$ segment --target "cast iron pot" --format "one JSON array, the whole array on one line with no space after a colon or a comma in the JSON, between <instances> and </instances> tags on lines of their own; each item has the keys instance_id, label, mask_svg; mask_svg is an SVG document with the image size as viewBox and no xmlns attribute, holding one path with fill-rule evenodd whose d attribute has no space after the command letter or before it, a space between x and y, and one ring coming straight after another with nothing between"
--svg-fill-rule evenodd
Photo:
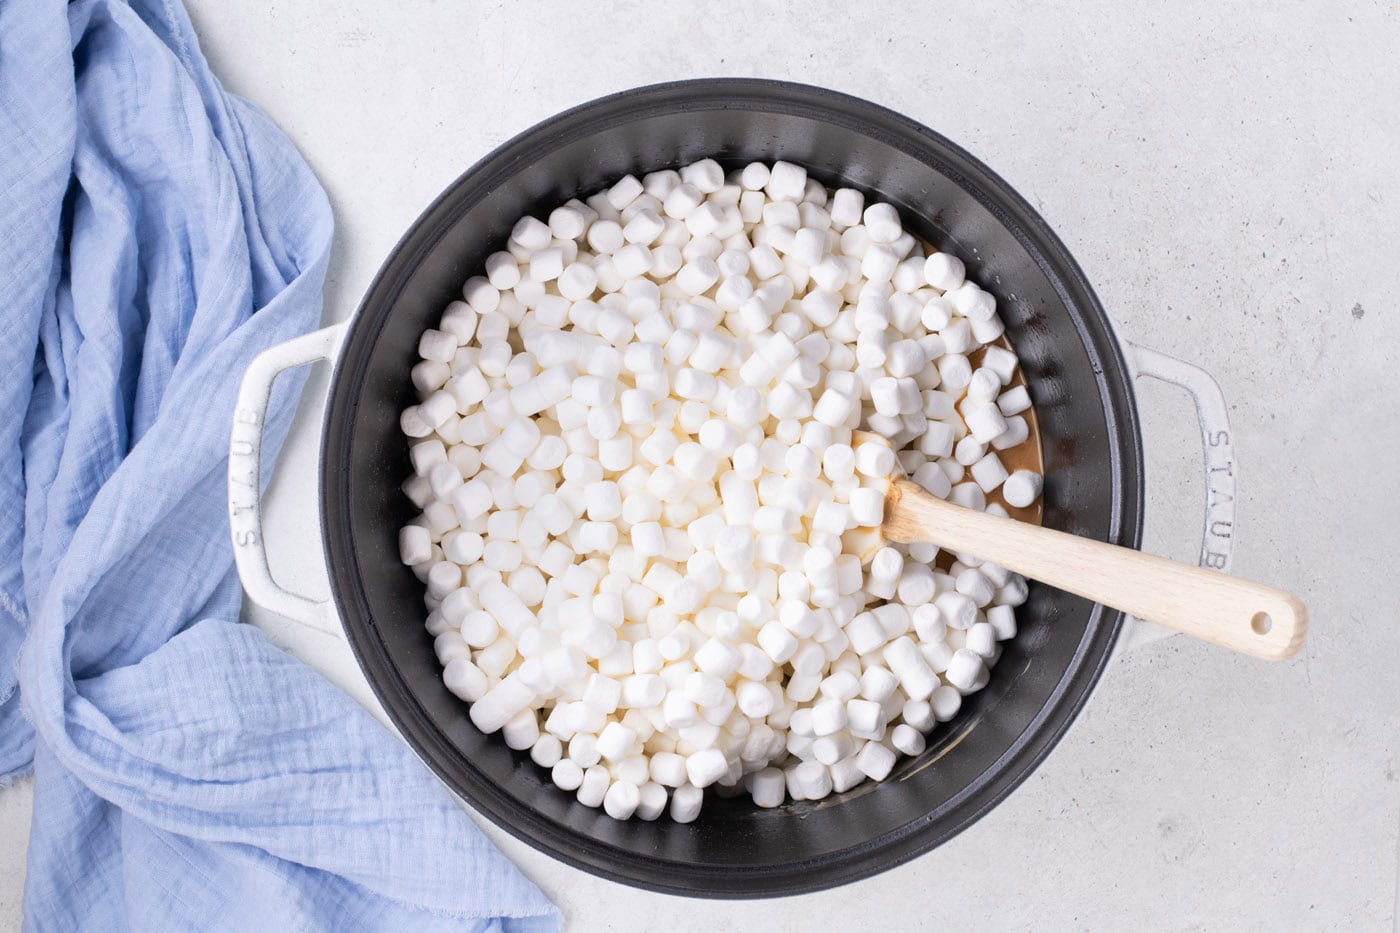
<instances>
[{"instance_id":1,"label":"cast iron pot","mask_svg":"<svg viewBox=\"0 0 1400 933\"><path fill-rule=\"evenodd\" d=\"M821 800L759 810L747 798L711 799L693 824L613 820L553 787L546 771L471 725L464 704L446 690L425 624L424 587L398 559L397 531L417 513L398 487L411 470L398 413L416 400L409 376L420 334L505 241L515 220L607 186L617 179L713 156L730 169L755 160L789 159L826 184L852 186L898 207L908 230L967 259L969 277L995 295L1035 400L1045 458L1045 524L1055 528L1135 548L1140 540L1144 493L1141 443L1128 357L1077 263L1026 201L983 164L938 134L883 107L830 91L770 80L700 80L652 86L597 100L547 120L500 147L459 178L427 209L390 254L353 319L270 350L249 369L235 422L230 474L257 476L261 415L275 373L323 357L335 361L321 447L321 518L334 607L364 675L402 736L447 785L480 813L536 847L580 868L628 884L670 893L723 897L779 896L831 887L888 869L945 842L1005 798L1047 755L1083 705L1115 647L1123 614L1035 584L988 687L967 699L957 717L934 731L923 756L901 760L889 779ZM256 488L231 483L231 513L240 573L253 600L292 618L325 619L317 605L272 583L261 542ZM1136 358L1136 368L1192 387L1208 434L1224 432L1208 450L1218 505L1206 523L1228 521L1229 439L1217 387L1202 371L1150 351ZM1228 524L1224 536L1206 537L1202 559L1228 569Z\"/></svg>"}]
</instances>

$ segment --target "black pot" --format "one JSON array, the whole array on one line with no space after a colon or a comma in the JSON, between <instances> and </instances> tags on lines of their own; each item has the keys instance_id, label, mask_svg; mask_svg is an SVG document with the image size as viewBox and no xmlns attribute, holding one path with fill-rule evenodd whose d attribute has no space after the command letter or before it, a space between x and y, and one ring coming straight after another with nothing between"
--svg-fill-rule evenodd
<instances>
[{"instance_id":1,"label":"black pot","mask_svg":"<svg viewBox=\"0 0 1400 933\"><path fill-rule=\"evenodd\" d=\"M397 414L416 399L408 377L420 336L491 252L502 248L513 222L618 179L713 156L728 168L779 158L802 164L822 183L857 187L898 207L909 230L966 258L970 277L995 295L1036 403L1046 461L1045 523L1054 528L1131 547L1139 543L1143 495L1141 445L1130 374L1104 312L1072 256L1026 201L979 161L934 132L882 107L823 89L759 80L702 80L653 86L598 100L548 120L497 149L456 181L419 219L389 256L349 328L332 384L323 437L321 518L334 602L364 674L406 740L447 785L493 822L566 863L621 882L668 893L725 897L762 897L811 891L863 878L904 862L953 837L1010 793L1049 752L1086 700L1109 656L1123 615L1036 584L987 689L968 698L956 719L936 729L923 756L901 760L889 779L821 800L759 810L745 797L709 800L697 823L615 821L555 788L544 770L471 725L464 704L447 691L424 624L423 586L398 559L397 532L416 512L398 488L411 469Z\"/></svg>"}]
</instances>

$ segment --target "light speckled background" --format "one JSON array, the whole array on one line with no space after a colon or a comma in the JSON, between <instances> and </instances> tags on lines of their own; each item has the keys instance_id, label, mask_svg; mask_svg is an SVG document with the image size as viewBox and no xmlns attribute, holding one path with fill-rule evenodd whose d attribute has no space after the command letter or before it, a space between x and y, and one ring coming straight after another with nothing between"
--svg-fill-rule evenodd
<instances>
[{"instance_id":1,"label":"light speckled background","mask_svg":"<svg viewBox=\"0 0 1400 933\"><path fill-rule=\"evenodd\" d=\"M950 136L994 167L1038 207L1080 260L1124 337L1200 363L1215 373L1230 399L1242 476L1236 572L1295 588L1312 608L1313 634L1300 660L1274 667L1176 638L1140 649L1114 663L1068 737L1022 789L951 845L861 885L797 899L746 903L696 902L638 892L585 876L490 830L581 930L888 928L969 929L1390 929L1394 922L1400 812L1399 511L1391 488L1400 451L1392 370L1400 355L1400 3L1190 2L965 5L741 2L703 5L703 16L636 2L578 5L431 2L194 3L191 8L207 54L230 88L260 103L295 138L331 193L339 224L326 319L348 317L386 252L432 196L491 147L555 111L628 86L697 75L755 75L824 84L895 108ZM1181 393L1152 382L1141 387L1149 470L1147 547L1172 556L1193 556L1200 491L1195 426ZM267 503L278 576L304 591L324 591L314 507L316 380ZM18 924L30 788L0 791L0 924ZM348 684L354 669L343 646L321 644L315 660Z\"/></svg>"}]
</instances>

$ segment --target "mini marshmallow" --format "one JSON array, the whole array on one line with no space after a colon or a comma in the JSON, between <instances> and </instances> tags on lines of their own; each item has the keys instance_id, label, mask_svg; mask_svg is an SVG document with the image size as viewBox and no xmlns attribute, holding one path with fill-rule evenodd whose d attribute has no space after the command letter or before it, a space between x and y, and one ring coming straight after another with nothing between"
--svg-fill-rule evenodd
<instances>
[{"instance_id":1,"label":"mini marshmallow","mask_svg":"<svg viewBox=\"0 0 1400 933\"><path fill-rule=\"evenodd\" d=\"M999 589L995 600L1000 604L1015 606L1023 605L1028 596L1028 586L1024 578L1017 575L1012 575L1007 584Z\"/></svg>"},{"instance_id":2,"label":"mini marshmallow","mask_svg":"<svg viewBox=\"0 0 1400 933\"><path fill-rule=\"evenodd\" d=\"M752 776L750 786L750 791L755 805L764 808L771 808L779 806L784 800L786 793L786 780L782 771L776 768L770 767L759 771Z\"/></svg>"},{"instance_id":3,"label":"mini marshmallow","mask_svg":"<svg viewBox=\"0 0 1400 933\"><path fill-rule=\"evenodd\" d=\"M861 696L866 700L879 703L889 698L894 692L898 684L898 680L893 673L886 668L877 664L869 667L863 672L860 679L861 689Z\"/></svg>"},{"instance_id":4,"label":"mini marshmallow","mask_svg":"<svg viewBox=\"0 0 1400 933\"><path fill-rule=\"evenodd\" d=\"M432 541L428 529L420 525L410 524L401 529L399 540L401 562L407 565L424 564L432 558Z\"/></svg>"},{"instance_id":5,"label":"mini marshmallow","mask_svg":"<svg viewBox=\"0 0 1400 933\"><path fill-rule=\"evenodd\" d=\"M977 484L985 493L990 493L1005 482L1008 478L1008 474L999 457L994 452L988 452L971 464L969 471Z\"/></svg>"},{"instance_id":6,"label":"mini marshmallow","mask_svg":"<svg viewBox=\"0 0 1400 933\"><path fill-rule=\"evenodd\" d=\"M996 399L1001 389L1001 382L999 376L989 367L984 365L975 370L965 392L966 399L982 402L990 402Z\"/></svg>"},{"instance_id":7,"label":"mini marshmallow","mask_svg":"<svg viewBox=\"0 0 1400 933\"><path fill-rule=\"evenodd\" d=\"M581 786L584 776L584 771L579 765L570 759L564 757L551 768L551 779L555 785L566 792L573 792Z\"/></svg>"},{"instance_id":8,"label":"mini marshmallow","mask_svg":"<svg viewBox=\"0 0 1400 933\"><path fill-rule=\"evenodd\" d=\"M600 807L606 798L607 792L611 785L610 775L605 767L596 764L584 770L582 782L579 787L577 793L577 800L586 806L595 807Z\"/></svg>"},{"instance_id":9,"label":"mini marshmallow","mask_svg":"<svg viewBox=\"0 0 1400 933\"><path fill-rule=\"evenodd\" d=\"M886 203L878 202L866 208L863 214L863 220L872 242L883 244L893 243L904 233L896 208Z\"/></svg>"},{"instance_id":10,"label":"mini marshmallow","mask_svg":"<svg viewBox=\"0 0 1400 933\"><path fill-rule=\"evenodd\" d=\"M719 278L719 271L714 261L702 256L687 263L676 273L675 282L685 294L693 296L700 295L709 290Z\"/></svg>"},{"instance_id":11,"label":"mini marshmallow","mask_svg":"<svg viewBox=\"0 0 1400 933\"><path fill-rule=\"evenodd\" d=\"M674 821L682 824L693 822L698 816L703 804L703 790L690 784L685 784L676 788L672 794L670 814Z\"/></svg>"},{"instance_id":12,"label":"mini marshmallow","mask_svg":"<svg viewBox=\"0 0 1400 933\"><path fill-rule=\"evenodd\" d=\"M878 781L884 780L892 770L896 760L895 752L875 741L866 741L857 754L855 760L857 768L869 778Z\"/></svg>"},{"instance_id":13,"label":"mini marshmallow","mask_svg":"<svg viewBox=\"0 0 1400 933\"><path fill-rule=\"evenodd\" d=\"M796 201L802 199L807 183L807 172L803 167L784 161L777 161L770 168L770 175L764 190L775 201Z\"/></svg>"},{"instance_id":14,"label":"mini marshmallow","mask_svg":"<svg viewBox=\"0 0 1400 933\"><path fill-rule=\"evenodd\" d=\"M621 820L629 819L637 811L641 798L640 791L636 784L623 781L617 781L609 786L603 797L602 806L606 813L614 819Z\"/></svg>"},{"instance_id":15,"label":"mini marshmallow","mask_svg":"<svg viewBox=\"0 0 1400 933\"><path fill-rule=\"evenodd\" d=\"M852 420L859 415L860 405L859 399L847 393L828 387L819 398L813 410L812 417L817 421L835 428L849 427Z\"/></svg>"},{"instance_id":16,"label":"mini marshmallow","mask_svg":"<svg viewBox=\"0 0 1400 933\"><path fill-rule=\"evenodd\" d=\"M965 596L980 608L989 604L995 598L997 587L983 574L975 568L966 568L956 575L956 584L957 592Z\"/></svg>"},{"instance_id":17,"label":"mini marshmallow","mask_svg":"<svg viewBox=\"0 0 1400 933\"><path fill-rule=\"evenodd\" d=\"M988 444L1004 431L1007 426L1005 419L995 404L984 404L964 412L964 418L971 436L983 444Z\"/></svg>"},{"instance_id":18,"label":"mini marshmallow","mask_svg":"<svg viewBox=\"0 0 1400 933\"><path fill-rule=\"evenodd\" d=\"M996 644L997 638L996 630L987 622L977 622L968 630L965 647L975 653L987 663L996 655L999 649Z\"/></svg>"},{"instance_id":19,"label":"mini marshmallow","mask_svg":"<svg viewBox=\"0 0 1400 933\"><path fill-rule=\"evenodd\" d=\"M793 776L790 780L790 790L795 788L800 799L819 799L828 795L833 788L829 770L819 761L805 761L793 768Z\"/></svg>"},{"instance_id":20,"label":"mini marshmallow","mask_svg":"<svg viewBox=\"0 0 1400 933\"><path fill-rule=\"evenodd\" d=\"M726 680L738 670L742 656L736 647L712 637L704 643L695 653L695 664L701 671L721 681Z\"/></svg>"},{"instance_id":21,"label":"mini marshmallow","mask_svg":"<svg viewBox=\"0 0 1400 933\"><path fill-rule=\"evenodd\" d=\"M830 202L830 217L833 225L844 228L861 224L864 210L864 196L859 190L848 188L842 188L835 191Z\"/></svg>"},{"instance_id":22,"label":"mini marshmallow","mask_svg":"<svg viewBox=\"0 0 1400 933\"><path fill-rule=\"evenodd\" d=\"M642 183L632 175L627 175L614 184L606 193L606 200L614 210L620 211L633 202L644 190Z\"/></svg>"},{"instance_id":23,"label":"mini marshmallow","mask_svg":"<svg viewBox=\"0 0 1400 933\"><path fill-rule=\"evenodd\" d=\"M868 527L878 527L883 521L885 495L882 489L863 487L855 490L850 494L850 509L851 517L857 526Z\"/></svg>"},{"instance_id":24,"label":"mini marshmallow","mask_svg":"<svg viewBox=\"0 0 1400 933\"><path fill-rule=\"evenodd\" d=\"M597 739L597 750L602 759L611 762L616 762L628 756L637 742L637 737L634 731L616 722L610 722L603 729Z\"/></svg>"},{"instance_id":25,"label":"mini marshmallow","mask_svg":"<svg viewBox=\"0 0 1400 933\"><path fill-rule=\"evenodd\" d=\"M680 177L682 182L693 186L701 192L708 194L718 191L724 183L724 173L722 167L712 159L705 159L686 166L680 170Z\"/></svg>"},{"instance_id":26,"label":"mini marshmallow","mask_svg":"<svg viewBox=\"0 0 1400 933\"><path fill-rule=\"evenodd\" d=\"M926 699L938 685L938 677L931 669L912 640L905 635L888 644L883 650L883 656L890 670L895 674L906 694L912 699Z\"/></svg>"},{"instance_id":27,"label":"mini marshmallow","mask_svg":"<svg viewBox=\"0 0 1400 933\"><path fill-rule=\"evenodd\" d=\"M469 712L472 722L481 731L488 734L498 731L515 715L528 707L534 700L536 695L521 682L517 674L511 674L497 684L471 705Z\"/></svg>"},{"instance_id":28,"label":"mini marshmallow","mask_svg":"<svg viewBox=\"0 0 1400 933\"><path fill-rule=\"evenodd\" d=\"M926 746L926 742L922 733L908 724L901 724L896 726L891 733L890 742L894 749L912 757L915 757L922 754Z\"/></svg>"},{"instance_id":29,"label":"mini marshmallow","mask_svg":"<svg viewBox=\"0 0 1400 933\"><path fill-rule=\"evenodd\" d=\"M1028 440L1030 432L1028 422L1022 416L1012 416L1006 419L1007 423L1006 429L992 441L991 446L997 450L1007 450L1018 446Z\"/></svg>"},{"instance_id":30,"label":"mini marshmallow","mask_svg":"<svg viewBox=\"0 0 1400 933\"><path fill-rule=\"evenodd\" d=\"M886 355L885 366L887 372L896 377L909 377L923 370L928 361L924 348L915 340L900 340L890 345Z\"/></svg>"},{"instance_id":31,"label":"mini marshmallow","mask_svg":"<svg viewBox=\"0 0 1400 933\"><path fill-rule=\"evenodd\" d=\"M924 277L926 282L934 288L944 292L952 291L963 284L965 273L964 263L958 258L947 253L935 252L926 257L924 268Z\"/></svg>"},{"instance_id":32,"label":"mini marshmallow","mask_svg":"<svg viewBox=\"0 0 1400 933\"><path fill-rule=\"evenodd\" d=\"M1008 505L1020 508L1030 507L1040 495L1043 483L1041 476L1034 472L1026 470L1017 470L1004 480L1002 487L1002 493Z\"/></svg>"},{"instance_id":33,"label":"mini marshmallow","mask_svg":"<svg viewBox=\"0 0 1400 933\"><path fill-rule=\"evenodd\" d=\"M866 250L861 260L860 273L872 282L879 283L886 283L891 280L900 260L898 253L888 245L880 244L873 244Z\"/></svg>"},{"instance_id":34,"label":"mini marshmallow","mask_svg":"<svg viewBox=\"0 0 1400 933\"><path fill-rule=\"evenodd\" d=\"M728 763L722 751L710 748L698 751L688 756L685 761L686 773L690 784L697 788L706 787L716 782L728 772Z\"/></svg>"},{"instance_id":35,"label":"mini marshmallow","mask_svg":"<svg viewBox=\"0 0 1400 933\"><path fill-rule=\"evenodd\" d=\"M961 692L970 692L975 682L984 672L983 660L977 653L965 648L956 650L944 676L948 684Z\"/></svg>"},{"instance_id":36,"label":"mini marshmallow","mask_svg":"<svg viewBox=\"0 0 1400 933\"><path fill-rule=\"evenodd\" d=\"M888 445L875 442L865 442L855 447L855 469L863 475L878 480L882 480L894 471L896 460L895 455Z\"/></svg>"},{"instance_id":37,"label":"mini marshmallow","mask_svg":"<svg viewBox=\"0 0 1400 933\"><path fill-rule=\"evenodd\" d=\"M674 788L679 787L685 783L687 779L685 757L671 752L659 752L651 756L650 763L650 775L652 780L661 786Z\"/></svg>"},{"instance_id":38,"label":"mini marshmallow","mask_svg":"<svg viewBox=\"0 0 1400 933\"><path fill-rule=\"evenodd\" d=\"M1014 386L1001 394L997 400L997 406L1003 415L1009 417L1025 411L1031 407L1031 401L1025 386Z\"/></svg>"},{"instance_id":39,"label":"mini marshmallow","mask_svg":"<svg viewBox=\"0 0 1400 933\"><path fill-rule=\"evenodd\" d=\"M634 814L641 819L649 821L656 820L666 808L669 797L664 787L654 782L648 782L641 785L638 792L638 803Z\"/></svg>"},{"instance_id":40,"label":"mini marshmallow","mask_svg":"<svg viewBox=\"0 0 1400 933\"><path fill-rule=\"evenodd\" d=\"M655 674L639 673L626 677L621 683L621 701L623 705L635 709L648 709L658 707L664 700L666 690L664 680Z\"/></svg>"},{"instance_id":41,"label":"mini marshmallow","mask_svg":"<svg viewBox=\"0 0 1400 933\"><path fill-rule=\"evenodd\" d=\"M970 281L965 283L946 295L956 310L965 317L974 322L986 322L993 318L996 312L995 298Z\"/></svg>"},{"instance_id":42,"label":"mini marshmallow","mask_svg":"<svg viewBox=\"0 0 1400 933\"><path fill-rule=\"evenodd\" d=\"M796 637L779 622L771 621L761 627L757 637L759 646L773 662L779 664L784 663L791 659L798 649L799 643Z\"/></svg>"},{"instance_id":43,"label":"mini marshmallow","mask_svg":"<svg viewBox=\"0 0 1400 933\"><path fill-rule=\"evenodd\" d=\"M946 685L936 689L930 699L932 713L938 722L945 722L950 720L956 715L960 708L963 696L954 688Z\"/></svg>"},{"instance_id":44,"label":"mini marshmallow","mask_svg":"<svg viewBox=\"0 0 1400 933\"><path fill-rule=\"evenodd\" d=\"M936 584L932 569L925 564L910 562L902 567L897 586L897 594L900 603L909 608L920 607L931 602L936 594Z\"/></svg>"}]
</instances>

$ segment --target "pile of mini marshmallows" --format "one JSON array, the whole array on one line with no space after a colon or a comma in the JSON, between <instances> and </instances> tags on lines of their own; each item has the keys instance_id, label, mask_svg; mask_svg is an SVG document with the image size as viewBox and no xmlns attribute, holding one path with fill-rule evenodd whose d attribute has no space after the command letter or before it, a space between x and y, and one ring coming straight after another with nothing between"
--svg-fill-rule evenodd
<instances>
[{"instance_id":1,"label":"pile of mini marshmallows","mask_svg":"<svg viewBox=\"0 0 1400 933\"><path fill-rule=\"evenodd\" d=\"M928 729L956 715L963 696L983 687L1026 595L1025 580L967 554L939 573L935 546L884 547L863 567L853 538L881 521L886 476L900 469L937 496L990 512L985 495L1000 487L1006 503L1029 506L1040 493L1040 476L1021 470L1009 477L996 453L1027 441L1027 393L1011 384L1018 360L994 341L1003 333L992 296L968 281L958 257L923 250L888 203L866 204L859 190L827 190L793 163L753 164L729 176L711 159L681 169L625 178L586 201L570 200L542 221L527 216L422 339L412 378L422 401L401 413L415 472L403 488L423 514L400 532L401 557L427 583L428 622L447 688L470 704L471 721L550 770L555 785L616 818L695 820L707 786L724 795L747 791L759 807L816 799L889 775L899 754L921 754ZM879 433L891 444L851 444L857 427ZM984 345L975 371L968 354Z\"/></svg>"}]
</instances>

